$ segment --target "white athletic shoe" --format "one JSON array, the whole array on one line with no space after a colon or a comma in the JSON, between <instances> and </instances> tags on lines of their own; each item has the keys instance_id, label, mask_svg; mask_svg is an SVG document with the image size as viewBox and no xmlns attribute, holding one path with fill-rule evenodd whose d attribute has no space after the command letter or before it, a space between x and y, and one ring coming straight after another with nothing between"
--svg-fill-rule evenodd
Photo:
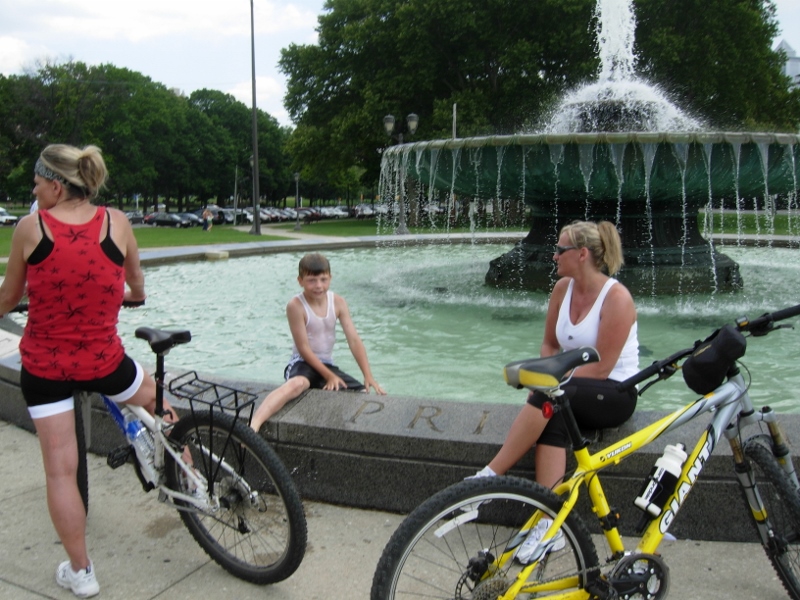
<instances>
[{"instance_id":1,"label":"white athletic shoe","mask_svg":"<svg viewBox=\"0 0 800 600\"><path fill-rule=\"evenodd\" d=\"M98 594L100 590L95 574L92 562L86 569L82 569L76 572L71 569L71 562L68 560L61 563L57 569L56 576L56 583L63 588L71 590L75 596L82 598L86 598L94 596Z\"/></svg>"},{"instance_id":2,"label":"white athletic shoe","mask_svg":"<svg viewBox=\"0 0 800 600\"><path fill-rule=\"evenodd\" d=\"M498 476L489 466L485 466L484 468L479 471L474 475L466 477L465 480Z\"/></svg>"},{"instance_id":3,"label":"white athletic shoe","mask_svg":"<svg viewBox=\"0 0 800 600\"><path fill-rule=\"evenodd\" d=\"M515 558L524 565L530 562L543 537L554 521L550 519L542 518L530 533L527 538L518 549ZM562 531L559 529L553 539L548 542L546 553L560 550L564 548L566 544Z\"/></svg>"},{"instance_id":4,"label":"white athletic shoe","mask_svg":"<svg viewBox=\"0 0 800 600\"><path fill-rule=\"evenodd\" d=\"M489 466L485 466L482 470L479 471L474 475L466 477L465 480L476 479L480 478L493 477L498 476ZM470 512L478 509L482 502L477 502L468 504L460 508L464 512Z\"/></svg>"}]
</instances>

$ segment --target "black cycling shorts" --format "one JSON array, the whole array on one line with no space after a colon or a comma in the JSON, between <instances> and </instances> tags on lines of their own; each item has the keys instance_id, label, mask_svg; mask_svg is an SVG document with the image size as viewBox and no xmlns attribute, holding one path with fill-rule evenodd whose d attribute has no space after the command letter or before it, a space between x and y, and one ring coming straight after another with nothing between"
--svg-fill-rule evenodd
<instances>
[{"instance_id":1,"label":"black cycling shorts","mask_svg":"<svg viewBox=\"0 0 800 600\"><path fill-rule=\"evenodd\" d=\"M635 388L621 393L616 388L618 382L610 379L603 380L587 378L574 377L562 388L568 398L577 422L582 429L600 429L619 426L631 417L635 409L639 393ZM543 431L537 443L558 447L568 448L570 444L568 431L561 412L554 415ZM549 398L541 392L534 392L527 400L528 404L538 408Z\"/></svg>"},{"instance_id":2,"label":"black cycling shorts","mask_svg":"<svg viewBox=\"0 0 800 600\"><path fill-rule=\"evenodd\" d=\"M125 354L120 364L111 374L95 380L77 381L51 380L32 375L22 366L20 373L20 384L22 393L32 418L41 418L74 409L73 393L81 391L102 393L117 402L125 402L139 389L144 376L142 366Z\"/></svg>"}]
</instances>

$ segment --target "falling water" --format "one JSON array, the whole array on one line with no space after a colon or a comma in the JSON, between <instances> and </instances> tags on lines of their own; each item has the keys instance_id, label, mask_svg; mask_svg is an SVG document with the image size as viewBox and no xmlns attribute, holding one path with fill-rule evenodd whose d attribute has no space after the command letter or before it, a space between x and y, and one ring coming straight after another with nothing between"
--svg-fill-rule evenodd
<instances>
[{"instance_id":1,"label":"falling water","mask_svg":"<svg viewBox=\"0 0 800 600\"><path fill-rule=\"evenodd\" d=\"M595 7L597 52L600 59L600 67L597 81L580 87L565 96L549 121L542 127L545 133L569 133L595 131L697 131L703 127L699 121L687 115L673 104L659 88L635 76L636 57L634 47L636 23L633 0L598 0Z\"/></svg>"}]
</instances>

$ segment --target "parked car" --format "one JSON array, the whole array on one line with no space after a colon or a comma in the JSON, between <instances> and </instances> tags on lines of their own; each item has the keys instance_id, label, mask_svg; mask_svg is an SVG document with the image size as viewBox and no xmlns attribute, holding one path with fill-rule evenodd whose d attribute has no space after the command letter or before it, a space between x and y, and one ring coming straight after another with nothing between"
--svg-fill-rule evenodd
<instances>
[{"instance_id":1,"label":"parked car","mask_svg":"<svg viewBox=\"0 0 800 600\"><path fill-rule=\"evenodd\" d=\"M143 223L145 224L152 225L155 218L158 213L157 212L153 212L148 214L143 217Z\"/></svg>"},{"instance_id":2,"label":"parked car","mask_svg":"<svg viewBox=\"0 0 800 600\"><path fill-rule=\"evenodd\" d=\"M18 222L18 217L10 214L5 208L0 207L0 224L4 225L14 225Z\"/></svg>"},{"instance_id":3,"label":"parked car","mask_svg":"<svg viewBox=\"0 0 800 600\"><path fill-rule=\"evenodd\" d=\"M445 210L444 208L433 204L429 204L420 209L424 212L430 215L444 214Z\"/></svg>"},{"instance_id":4,"label":"parked car","mask_svg":"<svg viewBox=\"0 0 800 600\"><path fill-rule=\"evenodd\" d=\"M188 220L191 226L202 226L202 217L194 213L188 212L190 213L177 213L180 217Z\"/></svg>"},{"instance_id":5,"label":"parked car","mask_svg":"<svg viewBox=\"0 0 800 600\"><path fill-rule=\"evenodd\" d=\"M376 214L373 209L370 205L366 204L360 204L355 207L355 216L358 218L367 218L372 217Z\"/></svg>"},{"instance_id":6,"label":"parked car","mask_svg":"<svg viewBox=\"0 0 800 600\"><path fill-rule=\"evenodd\" d=\"M344 218L349 216L349 214L338 207L323 207L319 209L321 214L324 218Z\"/></svg>"},{"instance_id":7,"label":"parked car","mask_svg":"<svg viewBox=\"0 0 800 600\"><path fill-rule=\"evenodd\" d=\"M343 213L345 217L351 217L355 216L355 211L354 207L350 207L346 205L340 205L335 207L335 209Z\"/></svg>"},{"instance_id":8,"label":"parked car","mask_svg":"<svg viewBox=\"0 0 800 600\"><path fill-rule=\"evenodd\" d=\"M260 218L261 222L277 222L281 220L279 213L273 209L269 207L261 207L260 210Z\"/></svg>"},{"instance_id":9,"label":"parked car","mask_svg":"<svg viewBox=\"0 0 800 600\"><path fill-rule=\"evenodd\" d=\"M297 211L299 214L299 219L306 223L310 223L316 221L320 221L322 218L321 213L317 209L306 207L297 209Z\"/></svg>"},{"instance_id":10,"label":"parked car","mask_svg":"<svg viewBox=\"0 0 800 600\"><path fill-rule=\"evenodd\" d=\"M131 224L139 224L144 223L144 214L140 211L130 211L125 213L126 216Z\"/></svg>"},{"instance_id":11,"label":"parked car","mask_svg":"<svg viewBox=\"0 0 800 600\"><path fill-rule=\"evenodd\" d=\"M219 209L223 219L223 223L228 224L234 224L234 213L233 209Z\"/></svg>"},{"instance_id":12,"label":"parked car","mask_svg":"<svg viewBox=\"0 0 800 600\"><path fill-rule=\"evenodd\" d=\"M179 227L183 228L191 226L191 221L187 218L177 213L158 212L155 216L152 223L156 226L164 226Z\"/></svg>"}]
</instances>

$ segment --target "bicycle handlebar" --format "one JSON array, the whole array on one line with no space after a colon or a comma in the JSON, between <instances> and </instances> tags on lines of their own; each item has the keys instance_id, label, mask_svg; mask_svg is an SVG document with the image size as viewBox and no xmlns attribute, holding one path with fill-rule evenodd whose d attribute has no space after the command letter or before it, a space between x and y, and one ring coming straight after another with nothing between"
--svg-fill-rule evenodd
<instances>
[{"instance_id":1,"label":"bicycle handlebar","mask_svg":"<svg viewBox=\"0 0 800 600\"><path fill-rule=\"evenodd\" d=\"M633 376L617 384L618 391L625 391L657 374L659 378L651 382L644 389L640 391L640 395L652 384L670 377L678 370L677 362L690 355L695 350L694 346L679 351L664 359L656 361ZM763 336L779 328L774 326L776 322L800 315L800 304L770 313L766 313L756 319L750 320L745 317L741 317L736 320L736 328L741 332L748 332L753 336Z\"/></svg>"},{"instance_id":2,"label":"bicycle handlebar","mask_svg":"<svg viewBox=\"0 0 800 600\"><path fill-rule=\"evenodd\" d=\"M140 307L145 305L145 300L135 301L123 300L122 307L127 308L133 308ZM13 308L8 311L10 313L19 313L28 312L29 304L27 303L19 303Z\"/></svg>"},{"instance_id":3,"label":"bicycle handlebar","mask_svg":"<svg viewBox=\"0 0 800 600\"><path fill-rule=\"evenodd\" d=\"M738 331L750 332L752 336L761 336L766 335L775 329L773 323L790 318L794 316L800 315L800 304L794 306L776 311L772 313L768 313L749 321L745 316L737 319L736 324Z\"/></svg>"}]
</instances>

